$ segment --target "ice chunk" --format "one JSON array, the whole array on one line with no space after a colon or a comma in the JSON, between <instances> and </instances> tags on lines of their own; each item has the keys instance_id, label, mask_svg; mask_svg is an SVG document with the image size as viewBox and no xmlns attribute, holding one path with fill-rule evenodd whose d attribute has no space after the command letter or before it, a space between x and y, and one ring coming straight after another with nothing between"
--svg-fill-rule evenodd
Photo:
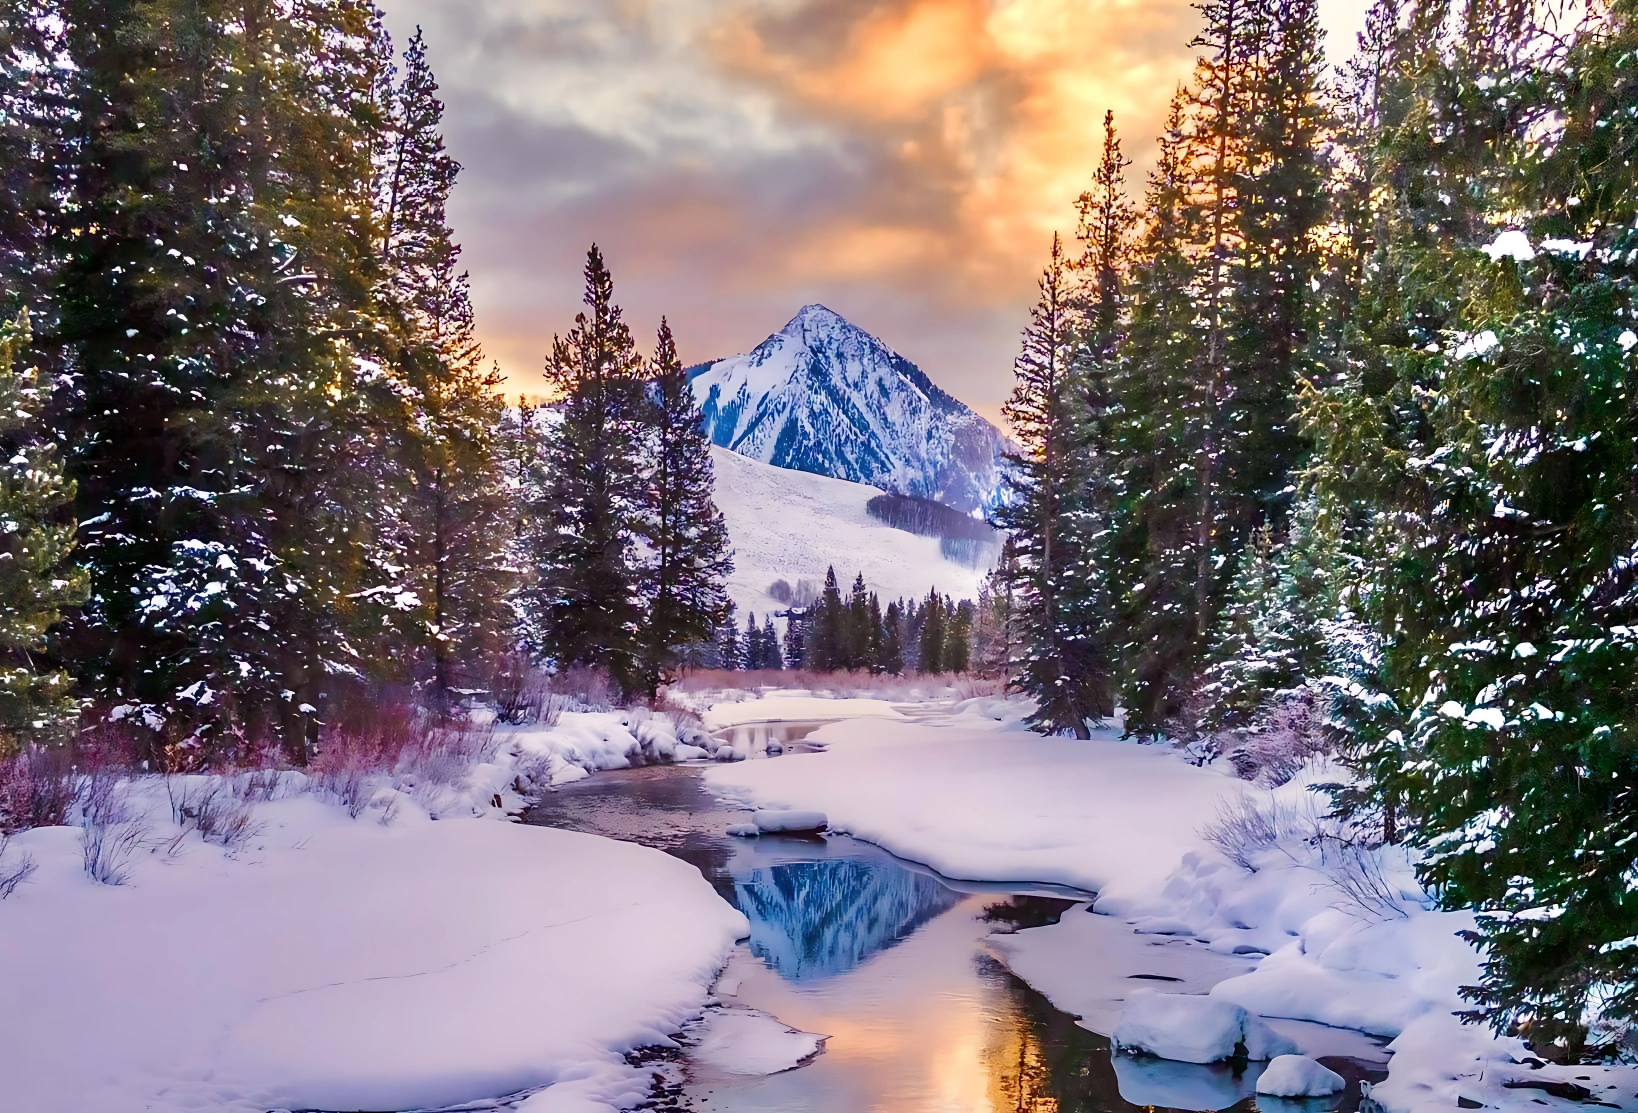
<instances>
[{"instance_id":1,"label":"ice chunk","mask_svg":"<svg viewBox=\"0 0 1638 1113\"><path fill-rule=\"evenodd\" d=\"M1258 1094L1293 1098L1325 1096L1342 1091L1347 1084L1342 1077L1311 1058L1302 1055L1286 1054L1274 1058L1258 1080L1256 1090Z\"/></svg>"},{"instance_id":2,"label":"ice chunk","mask_svg":"<svg viewBox=\"0 0 1638 1113\"><path fill-rule=\"evenodd\" d=\"M740 823L727 826L726 835L741 837L757 837L761 832L760 828L754 823Z\"/></svg>"},{"instance_id":3,"label":"ice chunk","mask_svg":"<svg viewBox=\"0 0 1638 1113\"><path fill-rule=\"evenodd\" d=\"M768 1014L744 1009L708 1009L690 1056L696 1063L703 1063L724 1073L738 1075L767 1075L800 1066L819 1053L827 1037L794 1030Z\"/></svg>"},{"instance_id":4,"label":"ice chunk","mask_svg":"<svg viewBox=\"0 0 1638 1113\"><path fill-rule=\"evenodd\" d=\"M817 811L790 811L758 810L753 817L754 825L763 833L791 832L795 833L816 832L825 828L829 822L825 813Z\"/></svg>"},{"instance_id":5,"label":"ice chunk","mask_svg":"<svg viewBox=\"0 0 1638 1113\"><path fill-rule=\"evenodd\" d=\"M1242 1045L1247 1059L1264 1060L1300 1050L1290 1041L1239 1006L1212 996L1141 991L1131 994L1111 1039L1117 1049L1140 1051L1183 1062L1208 1063L1234 1058L1237 1045Z\"/></svg>"}]
</instances>

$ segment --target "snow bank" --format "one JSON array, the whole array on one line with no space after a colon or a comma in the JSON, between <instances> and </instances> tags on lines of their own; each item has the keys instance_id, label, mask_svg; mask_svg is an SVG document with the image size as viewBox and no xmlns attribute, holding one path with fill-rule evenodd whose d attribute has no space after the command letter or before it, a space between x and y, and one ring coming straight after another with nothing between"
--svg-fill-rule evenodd
<instances>
[{"instance_id":1,"label":"snow bank","mask_svg":"<svg viewBox=\"0 0 1638 1113\"><path fill-rule=\"evenodd\" d=\"M754 1010L712 1008L707 1011L699 1027L687 1033L686 1038L694 1042L688 1057L696 1064L730 1075L768 1075L797 1067L819 1053L827 1037L792 1029L774 1017Z\"/></svg>"},{"instance_id":2,"label":"snow bank","mask_svg":"<svg viewBox=\"0 0 1638 1113\"><path fill-rule=\"evenodd\" d=\"M1107 733L1089 742L972 726L938 726L880 719L860 719L825 726L808 737L826 746L826 752L713 768L706 783L725 794L764 806L824 811L833 829L853 834L952 877L975 880L1052 882L1099 893L1099 908L1147 907L1188 852L1207 850L1195 830L1222 797L1250 790L1244 783L1185 764L1166 749L1118 742Z\"/></svg>"},{"instance_id":3,"label":"snow bank","mask_svg":"<svg viewBox=\"0 0 1638 1113\"><path fill-rule=\"evenodd\" d=\"M1235 1058L1239 1047L1248 1059L1260 1061L1297 1052L1295 1045L1240 1007L1222 999L1201 995L1140 991L1130 995L1110 1040L1115 1049L1149 1053L1166 1059L1192 1063L1211 1063Z\"/></svg>"},{"instance_id":4,"label":"snow bank","mask_svg":"<svg viewBox=\"0 0 1638 1113\"><path fill-rule=\"evenodd\" d=\"M828 820L824 812L812 811L768 810L759 810L753 814L752 820L759 833L808 833L821 831L826 827Z\"/></svg>"},{"instance_id":5,"label":"snow bank","mask_svg":"<svg viewBox=\"0 0 1638 1113\"><path fill-rule=\"evenodd\" d=\"M1257 1081L1256 1092L1263 1095L1291 1098L1320 1097L1340 1092L1345 1088L1346 1082L1342 1077L1316 1061L1301 1055L1286 1054L1274 1057Z\"/></svg>"},{"instance_id":6,"label":"snow bank","mask_svg":"<svg viewBox=\"0 0 1638 1113\"><path fill-rule=\"evenodd\" d=\"M714 755L720 744L702 729L678 725L672 718L637 709L604 712L564 712L555 725L505 728L500 735L501 751L515 768L518 790L525 792L581 779L597 771L704 758Z\"/></svg>"},{"instance_id":7,"label":"snow bank","mask_svg":"<svg viewBox=\"0 0 1638 1113\"><path fill-rule=\"evenodd\" d=\"M145 833L119 888L92 883L83 872L78 828L44 828L20 834L11 845L39 863L34 877L0 906L0 981L7 989L0 1015L0 1108L105 1113L147 1110L392 1109L441 1105L549 1087L529 1103L538 1108L607 1109L641 1095L647 1079L621 1058L632 1048L663 1042L703 1006L709 983L747 925L691 866L657 851L588 835L496 822L439 818L415 800L413 788L384 789L355 820L297 773L286 773L273 800L249 804L252 835L228 850L173 825L163 777L146 777L125 786L134 829ZM473 783L510 773L503 763L486 762Z\"/></svg>"},{"instance_id":8,"label":"snow bank","mask_svg":"<svg viewBox=\"0 0 1638 1113\"><path fill-rule=\"evenodd\" d=\"M869 718L903 719L903 713L884 700L864 698L835 699L809 695L770 694L754 699L714 704L702 714L705 730L714 731L737 725L777 721L800 721Z\"/></svg>"},{"instance_id":9,"label":"snow bank","mask_svg":"<svg viewBox=\"0 0 1638 1113\"><path fill-rule=\"evenodd\" d=\"M1638 1096L1638 1065L1553 1065L1533 1056L1520 1038L1498 1038L1482 1027L1465 1026L1448 1013L1430 1013L1411 1023L1393 1043L1389 1079L1372 1087L1369 1097L1388 1113L1445 1113L1461 1104L1512 1113L1543 1113L1542 1106L1561 1109L1576 1108L1591 1101L1629 1109L1632 1097Z\"/></svg>"}]
</instances>

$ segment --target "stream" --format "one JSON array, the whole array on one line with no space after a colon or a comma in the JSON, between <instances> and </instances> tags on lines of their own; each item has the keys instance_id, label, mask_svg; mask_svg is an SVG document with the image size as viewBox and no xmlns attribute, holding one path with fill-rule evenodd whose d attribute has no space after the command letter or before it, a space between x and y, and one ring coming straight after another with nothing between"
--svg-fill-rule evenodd
<instances>
[{"instance_id":1,"label":"stream","mask_svg":"<svg viewBox=\"0 0 1638 1113\"><path fill-rule=\"evenodd\" d=\"M1357 1084L1334 1099L1291 1101L1252 1097L1259 1063L1237 1076L1226 1066L1197 1066L1111 1054L1107 1040L1079 1026L992 957L984 940L994 932L1055 922L1059 915L1081 915L1086 895L1043 886L987 885L953 881L850 836L733 838L723 832L750 813L718 801L702 781L703 766L684 764L604 772L546 793L524 820L650 845L691 863L751 922L751 936L739 944L714 989L723 1005L760 1010L799 1030L828 1036L821 1053L798 1068L763 1076L736 1075L682 1059L686 1081L657 1092L652 1108L720 1113L886 1113L994 1113L1233 1109L1246 1113L1352 1113L1359 1105ZM802 740L823 722L761 724L732 728L762 750L809 750ZM1384 1076L1379 1063L1328 1057L1325 1062L1351 1081Z\"/></svg>"}]
</instances>

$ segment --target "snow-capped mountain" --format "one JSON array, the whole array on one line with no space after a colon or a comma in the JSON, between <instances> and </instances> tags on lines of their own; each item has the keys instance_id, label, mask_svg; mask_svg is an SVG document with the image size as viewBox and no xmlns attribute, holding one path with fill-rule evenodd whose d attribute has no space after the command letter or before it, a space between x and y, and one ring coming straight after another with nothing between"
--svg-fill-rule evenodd
<instances>
[{"instance_id":1,"label":"snow-capped mountain","mask_svg":"<svg viewBox=\"0 0 1638 1113\"><path fill-rule=\"evenodd\" d=\"M994 426L933 384L921 370L874 337L822 305L811 304L750 353L694 368L690 379L713 443L768 464L871 485L905 494L934 499L968 512L993 504L998 490L1004 439Z\"/></svg>"}]
</instances>

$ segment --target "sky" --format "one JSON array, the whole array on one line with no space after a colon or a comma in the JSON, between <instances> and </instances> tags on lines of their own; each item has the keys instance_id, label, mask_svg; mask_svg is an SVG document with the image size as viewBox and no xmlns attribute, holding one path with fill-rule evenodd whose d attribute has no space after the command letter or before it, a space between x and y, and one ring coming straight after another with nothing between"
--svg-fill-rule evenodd
<instances>
[{"instance_id":1,"label":"sky","mask_svg":"<svg viewBox=\"0 0 1638 1113\"><path fill-rule=\"evenodd\" d=\"M421 25L446 105L445 142L464 167L450 210L472 279L480 338L509 379L509 392L539 393L542 355L579 309L585 251L595 241L606 256L628 322L646 352L663 313L687 363L747 352L811 301L826 304L922 367L936 383L995 421L1010 387L1011 364L1055 230L1074 234L1074 202L1097 166L1104 110L1113 109L1132 166L1128 186L1138 196L1166 101L1191 69L1197 14L1184 0L382 0L394 39L401 44ZM1363 19L1364 0L1320 0L1335 59Z\"/></svg>"}]
</instances>

